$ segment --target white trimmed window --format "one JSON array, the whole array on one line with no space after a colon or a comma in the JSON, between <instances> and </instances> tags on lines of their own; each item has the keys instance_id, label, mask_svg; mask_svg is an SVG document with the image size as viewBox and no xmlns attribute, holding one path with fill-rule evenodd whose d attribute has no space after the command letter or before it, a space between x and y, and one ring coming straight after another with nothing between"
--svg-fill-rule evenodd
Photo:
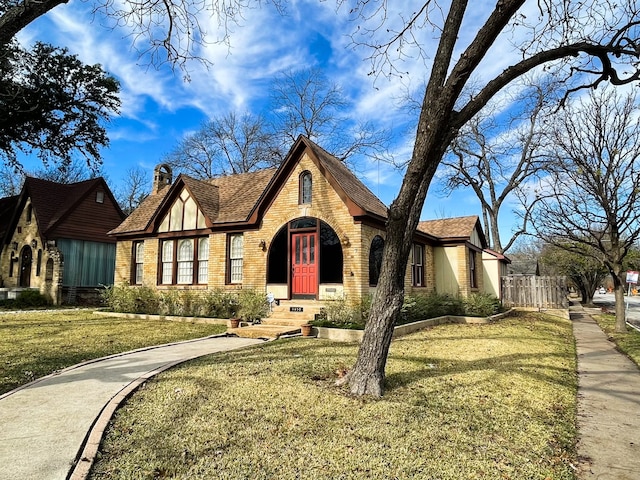
<instances>
[{"instance_id":1,"label":"white trimmed window","mask_svg":"<svg viewBox=\"0 0 640 480\"><path fill-rule=\"evenodd\" d=\"M229 257L228 261L229 269L229 283L235 284L236 283L242 283L243 279L243 234L233 234L229 236Z\"/></svg>"},{"instance_id":2,"label":"white trimmed window","mask_svg":"<svg viewBox=\"0 0 640 480\"><path fill-rule=\"evenodd\" d=\"M193 239L184 239L179 241L178 245L177 260L177 284L189 284L193 283L193 274L194 252L194 243Z\"/></svg>"},{"instance_id":3,"label":"white trimmed window","mask_svg":"<svg viewBox=\"0 0 640 480\"><path fill-rule=\"evenodd\" d=\"M208 269L209 247L209 237L203 237L198 240L198 279L197 283L202 284L208 284Z\"/></svg>"},{"instance_id":4,"label":"white trimmed window","mask_svg":"<svg viewBox=\"0 0 640 480\"><path fill-rule=\"evenodd\" d=\"M162 248L162 275L161 284L173 284L173 249L174 241L164 241Z\"/></svg>"},{"instance_id":5,"label":"white trimmed window","mask_svg":"<svg viewBox=\"0 0 640 480\"><path fill-rule=\"evenodd\" d=\"M134 261L134 267L133 284L139 285L143 283L144 251L144 241L138 241L134 243L133 249Z\"/></svg>"},{"instance_id":6,"label":"white trimmed window","mask_svg":"<svg viewBox=\"0 0 640 480\"><path fill-rule=\"evenodd\" d=\"M209 238L207 237L165 240L163 240L161 250L161 263L160 284L167 285L171 285L176 284L180 285L203 284L208 283Z\"/></svg>"}]
</instances>

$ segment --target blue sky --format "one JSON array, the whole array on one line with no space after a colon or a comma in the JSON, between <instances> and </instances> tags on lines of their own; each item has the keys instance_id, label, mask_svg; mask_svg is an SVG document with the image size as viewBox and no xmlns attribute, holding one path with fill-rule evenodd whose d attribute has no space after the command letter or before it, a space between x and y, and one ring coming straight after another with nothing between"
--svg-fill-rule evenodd
<instances>
[{"instance_id":1,"label":"blue sky","mask_svg":"<svg viewBox=\"0 0 640 480\"><path fill-rule=\"evenodd\" d=\"M24 45L39 40L66 47L88 64L99 63L121 82L122 113L107 127L112 146L103 152L105 174L113 190L120 184L128 168L135 166L143 167L151 177L153 168L180 139L197 129L203 120L233 111L261 113L267 103L269 82L278 73L306 66L319 67L329 79L342 86L355 107L348 113L355 118L395 132L393 150L396 159L410 158L415 118L398 100L406 89L415 89L422 83L429 68L429 60L420 59L414 50L398 66L407 73L403 78L368 75L372 65L365 59L370 52L362 48L351 48L348 35L355 29L344 8L336 12L335 2L312 0L291 1L284 16L270 7L246 10L242 24L233 28L229 45L210 45L197 52L212 63L209 69L197 62L188 63L190 81L184 82L182 71L172 70L166 65L156 68L148 66L133 47L129 31L123 28L107 28L104 18L92 15L90 3L72 0L67 4L60 5L19 34L19 39ZM479 203L472 191L459 191L446 198L436 195L435 184L430 190L422 216L424 220L448 216L481 215ZM363 165L360 177L386 204L390 204L399 189L402 173L385 164L373 163ZM497 43L479 75L488 78L502 70L515 55L509 42ZM462 44L493 7L493 3L482 0L469 7L475 12L462 30ZM391 24L398 22L397 12L413 10L415 1L394 0L389 16ZM503 237L509 236L512 215L507 205L501 213ZM429 29L420 33L423 44L433 43L438 35ZM213 31L218 27L212 19L203 17L202 24Z\"/></svg>"}]
</instances>

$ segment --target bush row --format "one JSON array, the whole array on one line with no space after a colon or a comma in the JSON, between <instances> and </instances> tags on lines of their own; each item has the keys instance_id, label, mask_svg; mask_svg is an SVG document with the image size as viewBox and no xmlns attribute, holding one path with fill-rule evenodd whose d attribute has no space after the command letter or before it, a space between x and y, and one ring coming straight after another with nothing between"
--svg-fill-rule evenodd
<instances>
[{"instance_id":1,"label":"bush row","mask_svg":"<svg viewBox=\"0 0 640 480\"><path fill-rule=\"evenodd\" d=\"M37 290L22 290L15 299L8 299L0 300L0 307L7 309L15 309L36 308L48 306L51 304L49 298L43 295Z\"/></svg>"},{"instance_id":2,"label":"bush row","mask_svg":"<svg viewBox=\"0 0 640 480\"><path fill-rule=\"evenodd\" d=\"M203 291L184 290L172 289L160 291L145 286L135 287L125 284L108 286L101 290L101 299L104 305L112 311L126 313L206 317L215 318L231 318L238 317L248 321L257 321L268 314L268 306L265 295L257 290L249 289L242 289L234 292L218 289Z\"/></svg>"},{"instance_id":3,"label":"bush row","mask_svg":"<svg viewBox=\"0 0 640 480\"><path fill-rule=\"evenodd\" d=\"M400 316L395 324L399 325L446 315L461 316L487 317L498 313L503 309L500 301L494 296L487 294L471 294L467 299L446 294L428 293L429 294L406 295ZM356 329L363 329L369 313L372 300L370 296L356 303L350 303L345 300L333 300L325 303L323 315L317 320L313 322L315 326L325 326L337 328Z\"/></svg>"}]
</instances>

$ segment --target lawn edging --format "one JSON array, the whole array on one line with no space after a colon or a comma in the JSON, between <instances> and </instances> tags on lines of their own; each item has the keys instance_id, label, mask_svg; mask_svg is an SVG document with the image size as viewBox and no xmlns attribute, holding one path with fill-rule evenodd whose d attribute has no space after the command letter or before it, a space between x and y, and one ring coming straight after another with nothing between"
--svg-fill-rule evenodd
<instances>
[{"instance_id":1,"label":"lawn edging","mask_svg":"<svg viewBox=\"0 0 640 480\"><path fill-rule=\"evenodd\" d=\"M173 316L169 315L162 315L140 314L130 313L112 312L100 310L92 312L96 315L100 315L114 317L133 319L174 321L179 322L199 323L218 324L225 325L230 321L227 319L223 319L204 317Z\"/></svg>"},{"instance_id":2,"label":"lawn edging","mask_svg":"<svg viewBox=\"0 0 640 480\"><path fill-rule=\"evenodd\" d=\"M503 318L511 314L511 310L488 317L448 316L442 316L401 325L394 327L393 338L399 337L405 335L430 327L445 324L457 323L460 324L486 324L494 322ZM318 338L344 342L361 342L365 330L343 329L324 327L314 327L313 331Z\"/></svg>"}]
</instances>

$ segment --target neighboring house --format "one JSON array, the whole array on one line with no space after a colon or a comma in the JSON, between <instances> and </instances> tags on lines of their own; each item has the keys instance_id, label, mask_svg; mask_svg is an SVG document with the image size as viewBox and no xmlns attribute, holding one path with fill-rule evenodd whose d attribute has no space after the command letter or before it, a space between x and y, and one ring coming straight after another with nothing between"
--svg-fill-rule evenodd
<instances>
[{"instance_id":1,"label":"neighboring house","mask_svg":"<svg viewBox=\"0 0 640 480\"><path fill-rule=\"evenodd\" d=\"M279 168L227 176L201 181L181 174L174 182L169 166L156 166L153 192L122 224L109 233L117 240L115 281L161 289L186 288L195 290L249 288L272 293L276 299L302 299L323 300L338 297L358 299L374 290L378 280L384 244L387 208L343 163L306 138L300 136ZM405 276L407 293L439 291L465 295L482 289L481 253L486 244L475 216L474 229L465 230L466 237L439 236L430 231L433 222L427 222L415 233L413 248ZM450 253L451 247L460 253L454 258Z\"/></svg>"},{"instance_id":2,"label":"neighboring house","mask_svg":"<svg viewBox=\"0 0 640 480\"><path fill-rule=\"evenodd\" d=\"M55 305L61 303L64 294L71 295L65 298L73 301L75 295L82 296L85 291L95 295L96 286L113 284L115 260L115 240L106 233L121 223L125 217L103 178L98 178L71 184L62 184L27 176L20 195L0 199L0 231L3 240L0 254L2 289L3 296L23 288L35 288L52 299Z\"/></svg>"}]
</instances>

